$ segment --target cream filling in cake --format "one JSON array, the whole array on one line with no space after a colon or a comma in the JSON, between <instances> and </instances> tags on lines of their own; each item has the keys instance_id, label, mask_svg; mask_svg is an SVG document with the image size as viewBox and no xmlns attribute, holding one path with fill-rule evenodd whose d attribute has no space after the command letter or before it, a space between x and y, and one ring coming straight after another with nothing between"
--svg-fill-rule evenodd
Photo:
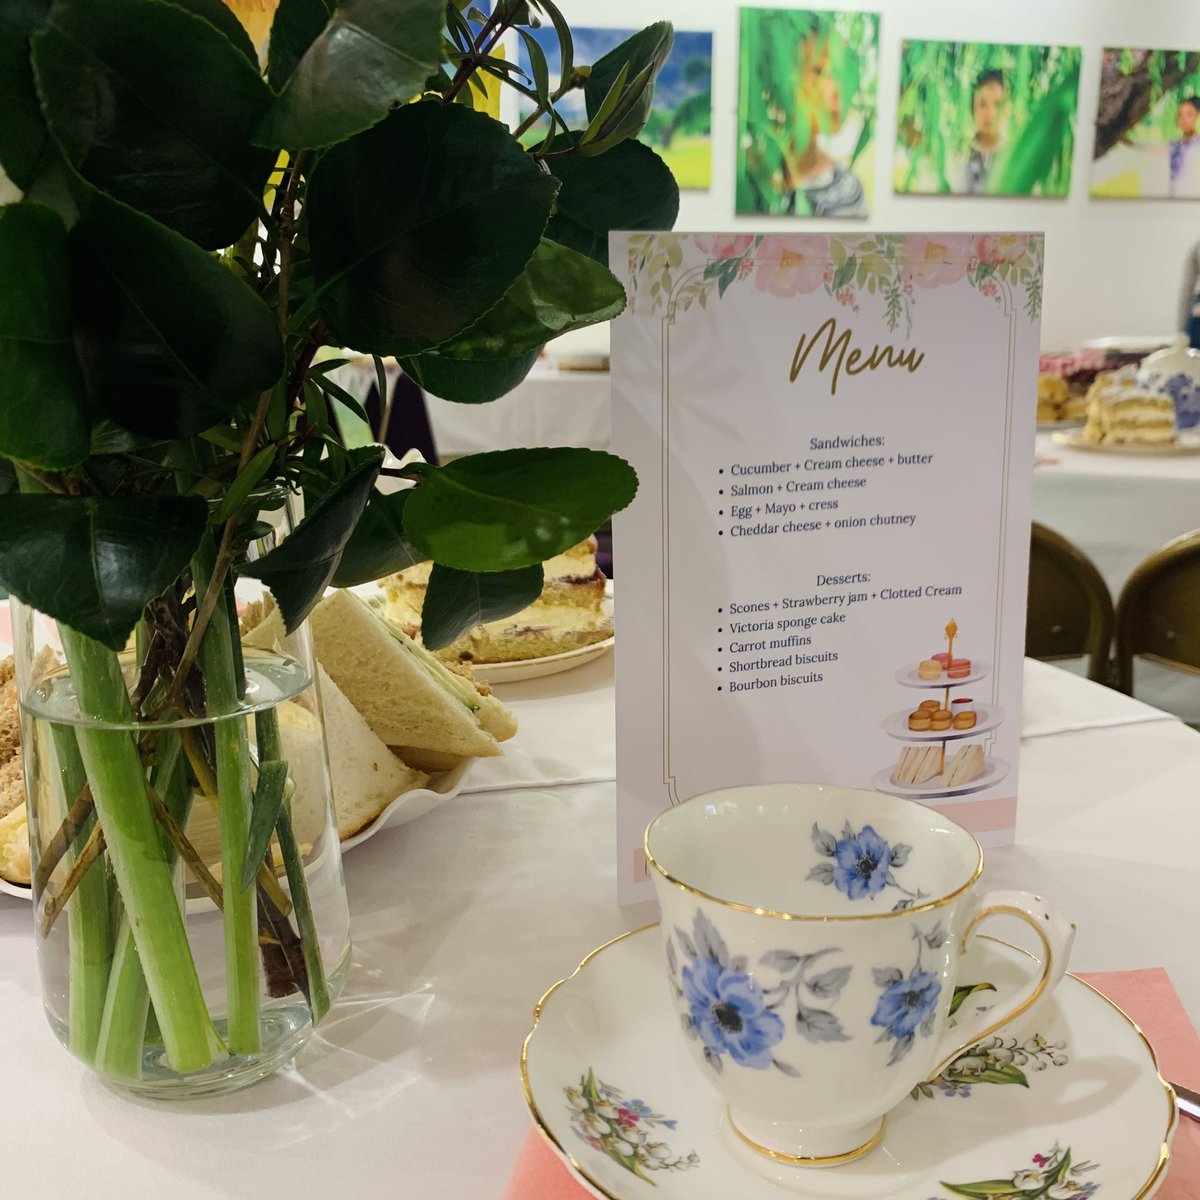
<instances>
[{"instance_id":1,"label":"cream filling in cake","mask_svg":"<svg viewBox=\"0 0 1200 1200\"><path fill-rule=\"evenodd\" d=\"M1132 372L1120 371L1098 377L1089 391L1086 423L1083 433L1084 440L1098 444L1136 444L1155 445L1173 443L1176 435L1176 416L1174 404L1170 397L1141 387Z\"/></svg>"}]
</instances>

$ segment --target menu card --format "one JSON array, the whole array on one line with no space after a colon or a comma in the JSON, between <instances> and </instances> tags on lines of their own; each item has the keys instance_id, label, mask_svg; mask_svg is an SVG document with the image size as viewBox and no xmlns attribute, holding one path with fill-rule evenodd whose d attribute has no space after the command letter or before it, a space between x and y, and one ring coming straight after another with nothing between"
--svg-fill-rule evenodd
<instances>
[{"instance_id":1,"label":"menu card","mask_svg":"<svg viewBox=\"0 0 1200 1200\"><path fill-rule=\"evenodd\" d=\"M633 463L641 480L637 500L616 519L618 876L622 903L649 895L642 841L645 825L663 808L717 787L781 781L833 783L903 796L938 808L990 846L1010 842L1014 833L1043 247L1038 234L796 235L623 233L611 235L610 258L631 299L612 331L613 449Z\"/></svg>"}]
</instances>

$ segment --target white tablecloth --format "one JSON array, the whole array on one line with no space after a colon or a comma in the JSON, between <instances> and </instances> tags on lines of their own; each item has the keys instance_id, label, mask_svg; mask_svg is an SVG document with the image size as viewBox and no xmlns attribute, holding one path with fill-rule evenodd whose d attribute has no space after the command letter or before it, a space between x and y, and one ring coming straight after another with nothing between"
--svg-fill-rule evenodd
<instances>
[{"instance_id":1,"label":"white tablecloth","mask_svg":"<svg viewBox=\"0 0 1200 1200\"><path fill-rule=\"evenodd\" d=\"M622 911L615 906L613 784L603 781L509 788L498 768L491 790L460 796L410 825L385 832L347 854L345 862L353 918L354 964L343 998L290 1070L236 1095L182 1104L134 1102L112 1094L59 1048L43 1019L26 904L0 896L0 1068L3 1085L3 1194L190 1199L393 1195L403 1200L492 1200L500 1196L528 1121L518 1078L517 1057L536 999L594 946L649 919L646 906ZM1200 736L1170 718L1038 663L1028 669L1018 846L989 851L985 884L1042 891L1080 922L1074 964L1081 971L1166 965L1194 1020L1200 1019L1200 962L1194 952ZM499 689L524 721L513 769L562 777L579 749L589 747L577 775L601 775L611 761L611 687L604 660L574 674Z\"/></svg>"},{"instance_id":2,"label":"white tablecloth","mask_svg":"<svg viewBox=\"0 0 1200 1200\"><path fill-rule=\"evenodd\" d=\"M1138 564L1172 538L1200 527L1200 455L1140 456L1080 450L1056 444L1046 432L1038 434L1032 508L1033 518L1070 539L1094 561L1116 601L1122 586Z\"/></svg>"},{"instance_id":3,"label":"white tablecloth","mask_svg":"<svg viewBox=\"0 0 1200 1200\"><path fill-rule=\"evenodd\" d=\"M444 460L487 450L560 445L608 449L611 433L610 378L608 372L562 370L544 360L536 364L525 380L506 396L487 404L457 404L426 395L426 404L437 453ZM374 367L369 364L349 364L332 374L336 382L362 400L376 381ZM399 369L392 365L387 370L393 385Z\"/></svg>"}]
</instances>

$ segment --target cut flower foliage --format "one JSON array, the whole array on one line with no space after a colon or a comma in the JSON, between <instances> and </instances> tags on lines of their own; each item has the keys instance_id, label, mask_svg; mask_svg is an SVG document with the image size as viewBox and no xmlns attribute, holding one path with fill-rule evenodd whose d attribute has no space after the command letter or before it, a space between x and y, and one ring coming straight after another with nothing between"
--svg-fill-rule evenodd
<instances>
[{"instance_id":1,"label":"cut flower foliage","mask_svg":"<svg viewBox=\"0 0 1200 1200\"><path fill-rule=\"evenodd\" d=\"M222 0L0 0L0 166L23 195L0 209L0 586L56 623L83 727L55 726L62 828L42 830L41 890L58 864L70 864L70 891L53 899L71 918L71 1049L114 1074L137 1072L144 1038L160 1037L166 1063L180 1075L258 1047L260 976L304 994L315 1021L329 1004L298 847L289 824L289 777L273 712L244 715L245 678L233 599L234 581L253 577L272 591L290 634L332 583L362 582L429 558L454 586L430 588L429 641L448 645L482 614L504 616L528 603L539 564L585 537L634 497L636 476L612 455L543 446L408 468L408 491L377 490L385 449L344 439L338 420L366 415L332 377L338 347L390 358L444 399L470 404L492 400L520 382L549 338L619 314L626 296L604 261L607 230L673 224L679 191L654 152L634 144L673 36L667 23L650 26L596 65L575 64L569 28L551 0L496 0L491 15L450 0L280 0L261 54ZM215 1021L199 985L176 895L179 858L192 862L180 819L192 790L220 800L222 875L206 885L223 904L228 1011ZM563 74L524 73L497 49L506 32L545 23L558 32ZM516 88L550 124L545 139L528 149L488 111L497 87ZM591 125L570 136L554 105L571 89L584 89ZM303 515L277 545L258 553L280 507ZM221 718L206 737L162 732L166 723ZM291 898L268 864L276 837Z\"/></svg>"}]
</instances>

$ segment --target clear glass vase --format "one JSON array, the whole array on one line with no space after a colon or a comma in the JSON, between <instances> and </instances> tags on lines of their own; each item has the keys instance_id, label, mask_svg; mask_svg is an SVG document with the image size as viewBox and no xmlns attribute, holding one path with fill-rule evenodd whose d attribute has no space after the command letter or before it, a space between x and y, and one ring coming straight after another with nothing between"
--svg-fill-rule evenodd
<instances>
[{"instance_id":1,"label":"clear glass vase","mask_svg":"<svg viewBox=\"0 0 1200 1200\"><path fill-rule=\"evenodd\" d=\"M241 645L233 603L218 607L180 695L171 693L171 672L155 673L156 656L178 659L195 601L186 578L150 608L128 650L118 654L14 601L13 623L34 884L34 925L46 1013L56 1034L73 1054L114 1085L143 1095L184 1097L235 1089L271 1073L290 1060L340 991L350 959L348 911L311 643L306 625L287 637L276 617L276 635L260 649Z\"/></svg>"}]
</instances>

